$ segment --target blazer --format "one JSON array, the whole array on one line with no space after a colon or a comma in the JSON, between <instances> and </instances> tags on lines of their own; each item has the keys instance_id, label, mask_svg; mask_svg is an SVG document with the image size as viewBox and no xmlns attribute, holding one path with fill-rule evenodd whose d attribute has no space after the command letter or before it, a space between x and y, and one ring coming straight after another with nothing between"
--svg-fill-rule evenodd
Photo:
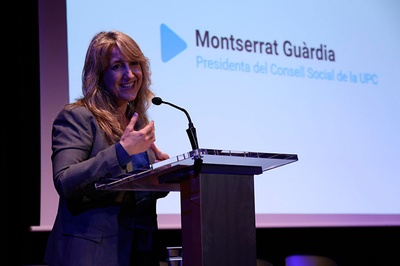
<instances>
[{"instance_id":1,"label":"blazer","mask_svg":"<svg viewBox=\"0 0 400 266\"><path fill-rule=\"evenodd\" d=\"M115 144L111 145L107 142L105 135L91 112L85 107L76 107L72 110L62 109L53 122L52 133L52 153L53 179L55 188L59 196L58 208L54 224L49 236L44 259L48 265L64 265L83 266L97 265L117 266L129 265L129 260L134 240L137 249L148 252L152 247L152 235L157 228L156 199L167 196L168 192L160 192L142 191L138 192L128 191L106 191L96 190L94 186L96 182L106 178L117 177L127 172L126 167L121 167L118 162ZM147 156L148 162L153 163L156 157L150 148L143 156Z\"/></svg>"}]
</instances>

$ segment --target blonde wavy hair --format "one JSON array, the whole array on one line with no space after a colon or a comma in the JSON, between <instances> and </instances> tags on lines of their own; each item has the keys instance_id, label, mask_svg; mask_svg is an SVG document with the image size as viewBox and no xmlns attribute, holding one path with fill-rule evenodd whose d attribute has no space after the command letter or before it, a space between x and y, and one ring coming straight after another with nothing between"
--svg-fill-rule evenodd
<instances>
[{"instance_id":1,"label":"blonde wavy hair","mask_svg":"<svg viewBox=\"0 0 400 266\"><path fill-rule=\"evenodd\" d=\"M130 61L135 61L140 64L143 76L143 83L134 101L127 106L127 118L130 119L134 112L139 114L138 122L135 124L138 130L149 123L149 119L146 110L150 107L151 101L154 95L150 88L151 82L151 77L150 64L148 58L144 56L138 44L129 36L123 32L115 31L103 31L98 33L93 37L87 50L82 75L82 88L83 96L70 105L69 108L76 106L86 106L93 114L101 127L104 131L107 139L110 144L117 142L123 134L124 128L116 112L116 101L113 97L103 86L102 75L107 68L111 57L111 52L114 47L118 47L125 58Z\"/></svg>"}]
</instances>

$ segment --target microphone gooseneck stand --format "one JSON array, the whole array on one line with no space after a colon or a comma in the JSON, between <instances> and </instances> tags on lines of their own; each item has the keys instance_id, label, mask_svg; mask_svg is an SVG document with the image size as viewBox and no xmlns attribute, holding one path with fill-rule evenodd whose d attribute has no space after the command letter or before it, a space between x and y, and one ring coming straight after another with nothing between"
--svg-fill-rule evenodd
<instances>
[{"instance_id":1,"label":"microphone gooseneck stand","mask_svg":"<svg viewBox=\"0 0 400 266\"><path fill-rule=\"evenodd\" d=\"M164 101L159 97L155 97L152 99L152 103L156 105L160 105L163 103L171 106L175 108L184 112L188 120L188 129L186 129L187 134L193 151L198 150L199 148L197 137L196 129L193 124L189 114L185 109L178 106L169 102ZM202 162L201 155L200 157L199 155L195 157L194 165L193 165L195 173L198 173L201 169L203 160Z\"/></svg>"}]
</instances>

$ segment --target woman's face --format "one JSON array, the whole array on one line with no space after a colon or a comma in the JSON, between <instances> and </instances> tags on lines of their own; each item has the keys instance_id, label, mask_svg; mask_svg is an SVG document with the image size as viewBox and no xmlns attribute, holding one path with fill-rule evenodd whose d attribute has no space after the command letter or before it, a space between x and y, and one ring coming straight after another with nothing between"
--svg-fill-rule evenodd
<instances>
[{"instance_id":1,"label":"woman's face","mask_svg":"<svg viewBox=\"0 0 400 266\"><path fill-rule=\"evenodd\" d=\"M142 85L143 81L143 76L140 64L137 62L126 61L117 47L112 48L112 53L108 68L104 71L103 80L104 85L107 91L111 93L114 96L118 103L118 105L125 105L129 102L135 99Z\"/></svg>"}]
</instances>

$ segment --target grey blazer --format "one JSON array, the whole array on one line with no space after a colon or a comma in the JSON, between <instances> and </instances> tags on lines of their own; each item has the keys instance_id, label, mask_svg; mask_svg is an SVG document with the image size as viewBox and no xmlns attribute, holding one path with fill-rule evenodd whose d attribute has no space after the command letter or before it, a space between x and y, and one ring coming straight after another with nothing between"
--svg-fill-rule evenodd
<instances>
[{"instance_id":1,"label":"grey blazer","mask_svg":"<svg viewBox=\"0 0 400 266\"><path fill-rule=\"evenodd\" d=\"M139 234L140 242L136 248L143 251L149 251L152 247L152 235L157 228L156 207L156 200L161 197L165 197L168 193L161 192L105 191L95 190L94 184L102 179L110 177L117 177L127 172L126 168L120 166L118 162L115 145L109 145L102 130L90 111L84 107L77 107L71 110L61 110L53 123L52 134L52 160L54 185L59 195L58 209L54 224L48 240L45 256L45 262L49 265L72 265L76 266L105 265L109 266L118 265L128 265L132 247L132 242L137 240ZM154 162L155 154L149 149L147 155L150 163Z\"/></svg>"}]
</instances>

